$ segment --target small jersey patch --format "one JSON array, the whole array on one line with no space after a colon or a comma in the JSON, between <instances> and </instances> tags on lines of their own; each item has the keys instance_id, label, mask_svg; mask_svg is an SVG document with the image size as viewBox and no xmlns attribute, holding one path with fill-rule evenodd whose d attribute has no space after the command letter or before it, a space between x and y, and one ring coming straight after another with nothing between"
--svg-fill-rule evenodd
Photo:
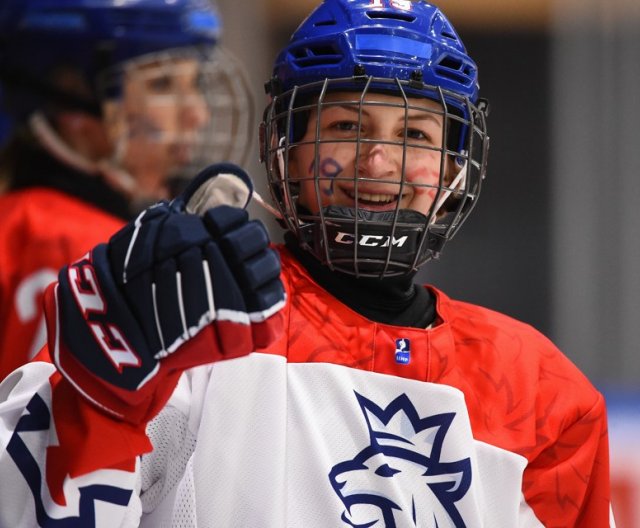
<instances>
[{"instance_id":1,"label":"small jersey patch","mask_svg":"<svg viewBox=\"0 0 640 528\"><path fill-rule=\"evenodd\" d=\"M395 359L396 363L403 364L410 364L410 340L405 338L395 339Z\"/></svg>"}]
</instances>

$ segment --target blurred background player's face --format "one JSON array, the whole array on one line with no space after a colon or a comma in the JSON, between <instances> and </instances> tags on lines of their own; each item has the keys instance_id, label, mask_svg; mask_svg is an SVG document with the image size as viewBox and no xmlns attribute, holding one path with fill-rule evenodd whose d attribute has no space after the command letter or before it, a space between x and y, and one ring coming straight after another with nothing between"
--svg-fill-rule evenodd
<instances>
[{"instance_id":1,"label":"blurred background player's face","mask_svg":"<svg viewBox=\"0 0 640 528\"><path fill-rule=\"evenodd\" d=\"M363 105L361 118L359 122L358 95L346 92L329 94L324 101L339 104L324 106L319 117L316 109L311 112L306 132L301 141L311 143L294 147L289 158L289 177L301 183L299 203L314 214L327 205L341 205L375 211L395 210L398 200L401 208L414 210L427 214L435 198L440 176L443 139L443 118L441 104L425 99L409 98L409 105L420 108L407 110L407 147L404 157L405 111L402 99L393 95L369 94L364 101L396 104L401 106ZM316 146L314 142L319 123L318 161L318 183L314 179ZM359 134L361 139L358 154L355 141ZM358 193L356 203L356 176Z\"/></svg>"},{"instance_id":2,"label":"blurred background player's face","mask_svg":"<svg viewBox=\"0 0 640 528\"><path fill-rule=\"evenodd\" d=\"M192 161L196 149L202 142L203 128L209 123L211 116L199 83L199 61L191 58L173 58L134 66L125 73L122 98L106 104L105 112L107 127L116 150L115 157L123 168L135 178L142 194L160 199L168 197L167 178Z\"/></svg>"}]
</instances>

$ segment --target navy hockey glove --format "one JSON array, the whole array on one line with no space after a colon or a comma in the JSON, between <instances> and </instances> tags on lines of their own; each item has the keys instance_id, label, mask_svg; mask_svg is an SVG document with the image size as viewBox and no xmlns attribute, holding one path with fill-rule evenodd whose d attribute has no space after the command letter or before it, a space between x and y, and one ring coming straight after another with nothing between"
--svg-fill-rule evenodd
<instances>
[{"instance_id":1,"label":"navy hockey glove","mask_svg":"<svg viewBox=\"0 0 640 528\"><path fill-rule=\"evenodd\" d=\"M58 283L48 293L47 310L50 352L59 370L86 398L105 411L131 423L145 423L160 411L171 394L181 373L194 366L245 355L274 341L282 330L284 291L280 278L280 262L277 253L270 246L265 228L258 220L250 221L244 208L251 197L252 186L248 175L235 165L219 164L207 168L198 175L181 196L170 202L161 202L146 210L112 237L108 244L100 244L82 258L61 270Z\"/></svg>"}]
</instances>

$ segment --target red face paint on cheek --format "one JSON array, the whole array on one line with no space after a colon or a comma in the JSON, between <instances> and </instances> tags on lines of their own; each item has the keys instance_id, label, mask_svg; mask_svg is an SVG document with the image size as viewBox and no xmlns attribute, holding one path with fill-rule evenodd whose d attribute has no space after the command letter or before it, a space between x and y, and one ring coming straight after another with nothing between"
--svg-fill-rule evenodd
<instances>
[{"instance_id":1,"label":"red face paint on cheek","mask_svg":"<svg viewBox=\"0 0 640 528\"><path fill-rule=\"evenodd\" d=\"M405 172L405 181L410 184L413 189L415 194L434 196L439 182L439 177L440 175L439 170L434 170L426 168L420 168L413 170L409 170Z\"/></svg>"}]
</instances>

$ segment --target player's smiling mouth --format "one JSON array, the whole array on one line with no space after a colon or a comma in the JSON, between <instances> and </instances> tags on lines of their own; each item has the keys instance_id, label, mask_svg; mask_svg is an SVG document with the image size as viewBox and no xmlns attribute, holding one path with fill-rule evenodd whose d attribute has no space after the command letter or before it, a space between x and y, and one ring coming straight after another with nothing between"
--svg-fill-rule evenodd
<instances>
[{"instance_id":1,"label":"player's smiling mouth","mask_svg":"<svg viewBox=\"0 0 640 528\"><path fill-rule=\"evenodd\" d=\"M357 200L355 189L343 189L342 190L344 194L354 202L354 205L371 209L382 210L389 210L395 208L397 202L405 195L377 192L364 192L359 190L357 194Z\"/></svg>"}]
</instances>

